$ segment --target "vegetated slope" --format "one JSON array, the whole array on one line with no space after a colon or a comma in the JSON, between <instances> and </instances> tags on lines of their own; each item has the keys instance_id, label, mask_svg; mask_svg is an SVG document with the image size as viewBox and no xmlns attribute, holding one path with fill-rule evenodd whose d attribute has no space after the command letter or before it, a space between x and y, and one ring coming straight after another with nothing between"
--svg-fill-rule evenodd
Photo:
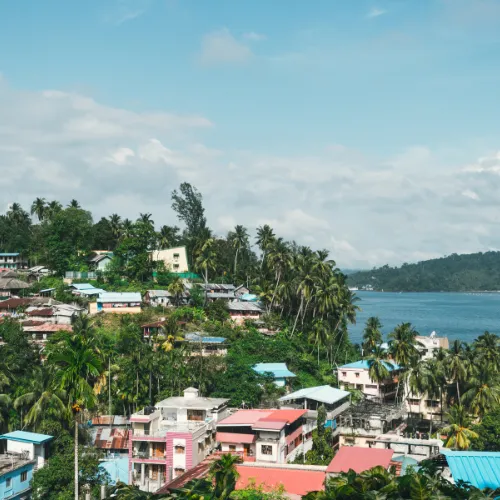
<instances>
[{"instance_id":1,"label":"vegetated slope","mask_svg":"<svg viewBox=\"0 0 500 500\"><path fill-rule=\"evenodd\" d=\"M374 290L398 291L479 291L500 290L500 252L482 252L470 254L454 254L444 257L420 262L413 264L404 264L400 267L391 267L387 265L367 271L358 272L348 276L348 286L356 286L360 288L370 284Z\"/></svg>"}]
</instances>

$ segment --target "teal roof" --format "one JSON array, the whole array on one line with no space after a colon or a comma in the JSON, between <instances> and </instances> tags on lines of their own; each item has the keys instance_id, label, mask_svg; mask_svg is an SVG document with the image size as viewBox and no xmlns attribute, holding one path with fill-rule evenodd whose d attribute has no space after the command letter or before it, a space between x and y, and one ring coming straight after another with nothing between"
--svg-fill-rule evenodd
<instances>
[{"instance_id":1,"label":"teal roof","mask_svg":"<svg viewBox=\"0 0 500 500\"><path fill-rule=\"evenodd\" d=\"M287 395L280 398L280 401L289 401L303 398L327 404L333 404L341 400L350 396L350 392L331 387L328 385L322 385L324 386L319 386L302 389Z\"/></svg>"},{"instance_id":2,"label":"teal roof","mask_svg":"<svg viewBox=\"0 0 500 500\"><path fill-rule=\"evenodd\" d=\"M9 433L1 435L0 439L17 441L22 442L27 442L36 444L40 444L53 439L53 436L48 435L29 432L21 431L14 431Z\"/></svg>"},{"instance_id":3,"label":"teal roof","mask_svg":"<svg viewBox=\"0 0 500 500\"><path fill-rule=\"evenodd\" d=\"M253 370L260 374L264 374L269 372L273 374L274 378L281 378L296 377L296 375L290 371L288 369L285 363L260 363L253 366Z\"/></svg>"},{"instance_id":4,"label":"teal roof","mask_svg":"<svg viewBox=\"0 0 500 500\"><path fill-rule=\"evenodd\" d=\"M78 290L83 290L94 289L94 286L89 283L75 283L69 286Z\"/></svg>"},{"instance_id":5,"label":"teal roof","mask_svg":"<svg viewBox=\"0 0 500 500\"><path fill-rule=\"evenodd\" d=\"M367 369L367 371L370 367L369 360L361 360L356 362L355 362L344 365L339 367L339 369L347 368L350 369ZM397 370L401 368L399 365L391 361L384 361L384 364L389 371Z\"/></svg>"},{"instance_id":6,"label":"teal roof","mask_svg":"<svg viewBox=\"0 0 500 500\"><path fill-rule=\"evenodd\" d=\"M443 449L442 452L446 459L455 483L460 480L468 482L472 485L480 489L490 488L495 489L500 487L500 452L475 452L455 451Z\"/></svg>"},{"instance_id":7,"label":"teal roof","mask_svg":"<svg viewBox=\"0 0 500 500\"><path fill-rule=\"evenodd\" d=\"M0 257L11 257L18 256L21 254L17 253L0 253Z\"/></svg>"},{"instance_id":8,"label":"teal roof","mask_svg":"<svg viewBox=\"0 0 500 500\"><path fill-rule=\"evenodd\" d=\"M117 482L121 482L125 484L129 484L129 457L121 457L116 459L104 460L99 463L99 467L107 472L110 476L110 484L116 484Z\"/></svg>"}]
</instances>

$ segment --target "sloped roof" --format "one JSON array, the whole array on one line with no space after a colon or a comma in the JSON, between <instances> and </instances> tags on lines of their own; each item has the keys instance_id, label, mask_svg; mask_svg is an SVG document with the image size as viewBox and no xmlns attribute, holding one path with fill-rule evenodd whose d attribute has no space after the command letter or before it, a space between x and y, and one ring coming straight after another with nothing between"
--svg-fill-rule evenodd
<instances>
[{"instance_id":1,"label":"sloped roof","mask_svg":"<svg viewBox=\"0 0 500 500\"><path fill-rule=\"evenodd\" d=\"M327 404L333 404L349 396L350 392L331 387L332 386L327 385L326 385L302 389L284 396L279 399L281 401L289 401L304 398Z\"/></svg>"},{"instance_id":2,"label":"sloped roof","mask_svg":"<svg viewBox=\"0 0 500 500\"><path fill-rule=\"evenodd\" d=\"M0 301L0 309L15 309L22 306L26 306L30 304L31 300L27 298L12 298L2 301Z\"/></svg>"},{"instance_id":3,"label":"sloped roof","mask_svg":"<svg viewBox=\"0 0 500 500\"><path fill-rule=\"evenodd\" d=\"M228 307L229 311L247 311L262 312L262 309L257 303L253 302L243 302L237 301L239 302L230 302L228 303Z\"/></svg>"},{"instance_id":4,"label":"sloped roof","mask_svg":"<svg viewBox=\"0 0 500 500\"><path fill-rule=\"evenodd\" d=\"M495 489L500 487L500 452L477 452L455 451L443 449L442 452L445 456L455 482L462 480L467 482L480 489L488 488Z\"/></svg>"},{"instance_id":5,"label":"sloped roof","mask_svg":"<svg viewBox=\"0 0 500 500\"><path fill-rule=\"evenodd\" d=\"M30 286L29 284L21 280L17 279L17 274L12 272L7 272L0 274L0 289L5 290L17 290L29 288Z\"/></svg>"},{"instance_id":6,"label":"sloped roof","mask_svg":"<svg viewBox=\"0 0 500 500\"><path fill-rule=\"evenodd\" d=\"M100 303L117 302L133 302L138 303L142 302L141 294L138 292L108 292L100 294L102 295L96 301Z\"/></svg>"},{"instance_id":7,"label":"sloped roof","mask_svg":"<svg viewBox=\"0 0 500 500\"><path fill-rule=\"evenodd\" d=\"M340 369L360 369L369 370L370 367L369 360L362 360L343 365L338 368ZM383 362L389 372L390 371L396 370L400 369L400 366L391 360L388 360Z\"/></svg>"},{"instance_id":8,"label":"sloped roof","mask_svg":"<svg viewBox=\"0 0 500 500\"><path fill-rule=\"evenodd\" d=\"M0 439L10 440L24 442L28 442L36 444L40 444L53 439L53 436L23 431L14 431L9 433L1 435Z\"/></svg>"},{"instance_id":9,"label":"sloped roof","mask_svg":"<svg viewBox=\"0 0 500 500\"><path fill-rule=\"evenodd\" d=\"M184 336L186 341L195 343L198 342L210 344L220 344L225 342L227 338L219 337L203 336L198 333L194 332L192 333L188 333Z\"/></svg>"},{"instance_id":10,"label":"sloped roof","mask_svg":"<svg viewBox=\"0 0 500 500\"><path fill-rule=\"evenodd\" d=\"M92 289L95 287L89 283L74 283L70 285L70 288L73 288L78 291L88 289Z\"/></svg>"},{"instance_id":11,"label":"sloped roof","mask_svg":"<svg viewBox=\"0 0 500 500\"><path fill-rule=\"evenodd\" d=\"M233 414L217 423L218 426L235 425L250 426L256 429L261 429L265 428L272 429L280 429L293 422L307 413L307 410L279 410L271 409L267 410L254 409L250 410L239 410Z\"/></svg>"},{"instance_id":12,"label":"sloped roof","mask_svg":"<svg viewBox=\"0 0 500 500\"><path fill-rule=\"evenodd\" d=\"M44 332L51 333L61 331L65 331L72 332L74 328L70 325L54 324L50 323L46 323L41 325L35 326L25 326L23 330L27 333L31 333Z\"/></svg>"},{"instance_id":13,"label":"sloped roof","mask_svg":"<svg viewBox=\"0 0 500 500\"><path fill-rule=\"evenodd\" d=\"M256 435L254 434L233 433L217 432L216 437L216 441L223 443L228 443L241 444L239 443L249 444L254 443L256 439Z\"/></svg>"},{"instance_id":14,"label":"sloped roof","mask_svg":"<svg viewBox=\"0 0 500 500\"><path fill-rule=\"evenodd\" d=\"M288 370L286 363L259 363L253 366L253 370L260 374L271 373L273 374L274 378L287 378L296 377L295 374Z\"/></svg>"},{"instance_id":15,"label":"sloped roof","mask_svg":"<svg viewBox=\"0 0 500 500\"><path fill-rule=\"evenodd\" d=\"M342 446L326 469L328 473L348 472L352 468L357 474L377 466L388 468L395 450L372 448L356 447Z\"/></svg>"}]
</instances>

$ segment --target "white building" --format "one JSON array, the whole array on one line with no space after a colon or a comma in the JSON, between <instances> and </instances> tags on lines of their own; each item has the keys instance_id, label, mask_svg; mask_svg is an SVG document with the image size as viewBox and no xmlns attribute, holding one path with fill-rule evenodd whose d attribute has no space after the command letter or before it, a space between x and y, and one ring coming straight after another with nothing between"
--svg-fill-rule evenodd
<instances>
[{"instance_id":1,"label":"white building","mask_svg":"<svg viewBox=\"0 0 500 500\"><path fill-rule=\"evenodd\" d=\"M182 247L176 247L165 249L152 251L151 256L152 260L156 262L161 261L165 263L165 268L171 272L176 273L185 273L189 272L188 262L186 249L183 245Z\"/></svg>"},{"instance_id":2,"label":"white building","mask_svg":"<svg viewBox=\"0 0 500 500\"><path fill-rule=\"evenodd\" d=\"M130 474L130 484L134 484L144 491L154 492L167 482L195 466L212 453L216 446L215 435L217 422L227 416L227 399L200 397L197 389L189 388L184 391L184 397L172 397L159 402L153 407L147 407L131 416L130 420L132 428L130 432L131 445L129 454Z\"/></svg>"},{"instance_id":3,"label":"white building","mask_svg":"<svg viewBox=\"0 0 500 500\"><path fill-rule=\"evenodd\" d=\"M442 348L447 350L449 347L449 341L447 337L438 337L434 331L428 336L417 336L416 341L420 344L418 347L422 355L422 359L431 359L436 351Z\"/></svg>"}]
</instances>

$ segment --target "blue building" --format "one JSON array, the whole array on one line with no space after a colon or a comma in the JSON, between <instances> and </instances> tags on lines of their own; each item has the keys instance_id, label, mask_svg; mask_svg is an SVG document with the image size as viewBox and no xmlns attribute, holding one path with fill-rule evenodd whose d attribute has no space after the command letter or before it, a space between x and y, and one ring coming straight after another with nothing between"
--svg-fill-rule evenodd
<instances>
[{"instance_id":1,"label":"blue building","mask_svg":"<svg viewBox=\"0 0 500 500\"><path fill-rule=\"evenodd\" d=\"M296 375L290 371L285 363L259 363L253 367L253 370L259 374L264 375L269 373L273 376L274 382L278 387L283 387L289 384L287 383L290 379L296 377Z\"/></svg>"},{"instance_id":2,"label":"blue building","mask_svg":"<svg viewBox=\"0 0 500 500\"><path fill-rule=\"evenodd\" d=\"M52 436L22 431L15 431L0 436L0 500L6 499L13 500L21 500L30 498L31 492L31 481L35 470L44 466L45 462L48 457L48 444L52 440Z\"/></svg>"}]
</instances>

